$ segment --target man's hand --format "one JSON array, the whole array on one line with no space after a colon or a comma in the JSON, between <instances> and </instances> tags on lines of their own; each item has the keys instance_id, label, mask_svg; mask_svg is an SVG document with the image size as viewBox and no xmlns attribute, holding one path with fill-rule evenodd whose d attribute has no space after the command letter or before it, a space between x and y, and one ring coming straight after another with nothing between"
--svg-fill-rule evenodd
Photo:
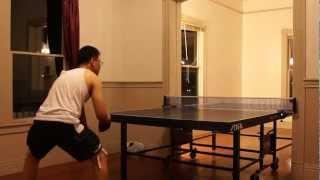
<instances>
[{"instance_id":1,"label":"man's hand","mask_svg":"<svg viewBox=\"0 0 320 180\"><path fill-rule=\"evenodd\" d=\"M111 124L111 122L108 118L108 120L99 120L99 131L102 132L103 132L110 128Z\"/></svg>"}]
</instances>

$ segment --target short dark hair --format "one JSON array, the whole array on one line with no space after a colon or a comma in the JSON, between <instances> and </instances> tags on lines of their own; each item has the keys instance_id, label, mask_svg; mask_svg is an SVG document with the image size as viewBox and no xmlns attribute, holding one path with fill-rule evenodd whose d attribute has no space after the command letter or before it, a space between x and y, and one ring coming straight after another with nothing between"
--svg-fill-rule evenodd
<instances>
[{"instance_id":1,"label":"short dark hair","mask_svg":"<svg viewBox=\"0 0 320 180\"><path fill-rule=\"evenodd\" d=\"M79 51L78 56L78 65L89 63L90 59L94 57L98 57L100 54L99 50L96 48L92 46L86 46L82 47Z\"/></svg>"}]
</instances>

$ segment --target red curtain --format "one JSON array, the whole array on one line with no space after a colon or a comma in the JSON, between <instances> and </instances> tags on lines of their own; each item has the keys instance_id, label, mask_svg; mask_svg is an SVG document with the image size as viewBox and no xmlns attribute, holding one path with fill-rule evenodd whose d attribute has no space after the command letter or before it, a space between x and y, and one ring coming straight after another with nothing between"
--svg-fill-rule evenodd
<instances>
[{"instance_id":1,"label":"red curtain","mask_svg":"<svg viewBox=\"0 0 320 180\"><path fill-rule=\"evenodd\" d=\"M79 1L77 0L62 0L63 2L63 23L62 28L63 26L64 44L64 55L66 64L68 69L72 69L77 67L78 65L77 60L78 62L79 41ZM84 107L82 107L82 112L80 118L80 120L82 124L87 125L86 121L86 117L84 109Z\"/></svg>"},{"instance_id":2,"label":"red curtain","mask_svg":"<svg viewBox=\"0 0 320 180\"><path fill-rule=\"evenodd\" d=\"M61 54L62 52L61 43L62 45L62 1L60 0L47 0L47 21L48 37L48 41L51 55L52 54ZM57 57L56 59L55 57L56 73L58 77L63 68L63 59L59 57Z\"/></svg>"},{"instance_id":3,"label":"red curtain","mask_svg":"<svg viewBox=\"0 0 320 180\"><path fill-rule=\"evenodd\" d=\"M68 69L72 69L77 67L77 62L79 47L79 1L77 0L63 0L63 23L62 28L63 26L64 46L64 52L65 62L67 63L67 67Z\"/></svg>"}]
</instances>

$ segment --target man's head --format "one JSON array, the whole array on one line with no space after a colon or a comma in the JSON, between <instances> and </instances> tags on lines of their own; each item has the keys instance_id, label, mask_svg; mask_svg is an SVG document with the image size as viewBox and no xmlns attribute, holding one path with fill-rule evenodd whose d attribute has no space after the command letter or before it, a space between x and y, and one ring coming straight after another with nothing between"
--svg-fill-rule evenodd
<instances>
[{"instance_id":1,"label":"man's head","mask_svg":"<svg viewBox=\"0 0 320 180\"><path fill-rule=\"evenodd\" d=\"M83 46L79 51L78 58L78 62L79 66L85 66L87 67L95 73L95 74L99 74L102 63L102 62L100 59L100 53L98 49L94 47L90 46Z\"/></svg>"}]
</instances>

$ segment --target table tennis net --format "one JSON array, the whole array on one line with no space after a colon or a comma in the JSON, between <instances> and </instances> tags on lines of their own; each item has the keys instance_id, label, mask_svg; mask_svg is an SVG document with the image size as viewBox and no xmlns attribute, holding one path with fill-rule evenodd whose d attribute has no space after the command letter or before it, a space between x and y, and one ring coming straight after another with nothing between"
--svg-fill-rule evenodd
<instances>
[{"instance_id":1,"label":"table tennis net","mask_svg":"<svg viewBox=\"0 0 320 180\"><path fill-rule=\"evenodd\" d=\"M209 97L187 96L164 96L164 102L163 106L166 108L174 107L177 108L186 108L209 109L217 109L240 110L245 110L278 111L285 111L289 113L295 113L295 98L264 98L230 97Z\"/></svg>"}]
</instances>

